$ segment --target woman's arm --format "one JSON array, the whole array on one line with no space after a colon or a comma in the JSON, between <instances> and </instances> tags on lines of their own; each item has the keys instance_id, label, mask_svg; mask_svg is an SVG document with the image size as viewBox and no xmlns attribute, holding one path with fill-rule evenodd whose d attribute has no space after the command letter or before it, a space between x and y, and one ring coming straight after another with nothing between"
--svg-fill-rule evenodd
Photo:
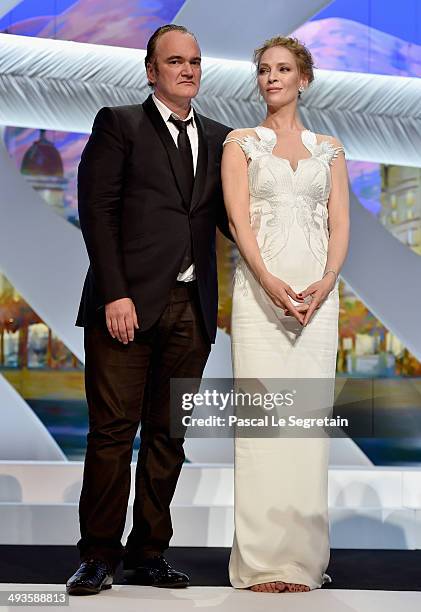
<instances>
[{"instance_id":1,"label":"woman's arm","mask_svg":"<svg viewBox=\"0 0 421 612\"><path fill-rule=\"evenodd\" d=\"M329 236L327 258L323 278L310 286L299 295L304 298L311 295L312 300L304 318L304 326L308 323L313 313L321 304L333 288L346 257L349 241L349 197L347 168L344 154L339 152L337 158L332 162L331 171L331 189L328 204L329 219L328 223L329 229ZM335 147L343 147L337 139L329 139Z\"/></svg>"},{"instance_id":2,"label":"woman's arm","mask_svg":"<svg viewBox=\"0 0 421 612\"><path fill-rule=\"evenodd\" d=\"M238 142L233 141L225 144L222 160L222 182L224 198L230 230L240 252L252 273L276 306L287 309L302 323L304 318L297 310L289 299L290 297L297 301L302 301L289 285L270 273L267 269L261 255L256 238L251 228L249 212L250 198L248 184L247 160ZM231 139L240 140L244 135L243 131L234 131L228 135L227 140Z\"/></svg>"}]
</instances>

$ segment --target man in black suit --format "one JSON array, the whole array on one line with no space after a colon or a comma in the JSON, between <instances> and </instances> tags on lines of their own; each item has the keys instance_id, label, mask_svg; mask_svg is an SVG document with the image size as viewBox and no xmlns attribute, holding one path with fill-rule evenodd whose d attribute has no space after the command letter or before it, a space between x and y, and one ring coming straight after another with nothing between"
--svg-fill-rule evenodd
<instances>
[{"instance_id":1,"label":"man in black suit","mask_svg":"<svg viewBox=\"0 0 421 612\"><path fill-rule=\"evenodd\" d=\"M78 545L82 564L66 585L69 594L92 594L111 587L114 570L123 557L124 568L137 570L137 583L171 587L188 585L188 576L171 568L163 555L173 534L169 508L184 459L183 439L170 436L170 378L201 378L216 332L218 298L215 247L216 225L229 237L220 181L221 146L229 128L196 113L191 107L191 100L198 92L201 75L200 49L194 36L183 27L171 25L157 29L148 43L145 65L153 93L143 104L101 109L95 118L92 133L82 155L78 176L79 218L90 261L76 324L85 328L85 383L89 412L89 431L79 512L81 535ZM124 551L121 544L130 487L130 467L133 443L140 422L142 442L137 463L133 526Z\"/></svg>"}]
</instances>

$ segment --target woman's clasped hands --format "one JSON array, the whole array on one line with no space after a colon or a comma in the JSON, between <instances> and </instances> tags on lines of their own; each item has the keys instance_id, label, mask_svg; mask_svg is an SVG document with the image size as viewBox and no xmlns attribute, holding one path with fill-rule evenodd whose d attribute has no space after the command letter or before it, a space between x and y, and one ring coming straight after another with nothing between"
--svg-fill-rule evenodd
<instances>
[{"instance_id":1,"label":"woman's clasped hands","mask_svg":"<svg viewBox=\"0 0 421 612\"><path fill-rule=\"evenodd\" d=\"M271 273L267 272L260 280L261 286L276 306L283 309L286 316L293 316L299 321L301 325L306 326L315 312L322 304L334 287L337 278L332 274L327 274L321 279L311 284L301 292L297 293L293 290L289 284L283 281ZM291 299L298 303L294 305Z\"/></svg>"}]
</instances>

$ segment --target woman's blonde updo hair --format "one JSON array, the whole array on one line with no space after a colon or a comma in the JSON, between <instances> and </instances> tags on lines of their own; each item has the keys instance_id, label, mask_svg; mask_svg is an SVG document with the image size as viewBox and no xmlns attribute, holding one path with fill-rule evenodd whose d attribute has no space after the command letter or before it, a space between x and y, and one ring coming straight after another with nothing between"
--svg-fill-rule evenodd
<instances>
[{"instance_id":1,"label":"woman's blonde updo hair","mask_svg":"<svg viewBox=\"0 0 421 612\"><path fill-rule=\"evenodd\" d=\"M259 69L261 58L264 52L270 48L279 46L287 49L294 55L300 75L305 76L308 82L308 86L314 79L314 71L313 73L314 63L313 58L309 50L297 39L293 37L276 36L265 41L262 46L261 46L254 51L253 57L253 61L257 69Z\"/></svg>"}]
</instances>

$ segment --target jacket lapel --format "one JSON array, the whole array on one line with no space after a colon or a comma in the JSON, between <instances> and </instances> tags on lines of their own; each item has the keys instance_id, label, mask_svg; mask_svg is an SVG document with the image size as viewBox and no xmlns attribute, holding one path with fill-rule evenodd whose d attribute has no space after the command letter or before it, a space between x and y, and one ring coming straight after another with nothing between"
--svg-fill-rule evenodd
<instances>
[{"instance_id":1,"label":"jacket lapel","mask_svg":"<svg viewBox=\"0 0 421 612\"><path fill-rule=\"evenodd\" d=\"M208 139L204 125L198 114L194 111L195 120L198 132L198 154L195 177L192 196L191 209L192 209L199 203L205 187L208 165Z\"/></svg>"},{"instance_id":2,"label":"jacket lapel","mask_svg":"<svg viewBox=\"0 0 421 612\"><path fill-rule=\"evenodd\" d=\"M179 191L183 198L183 202L186 208L189 209L190 205L189 197L184 187L183 182L181 179L183 171L181 160L176 146L172 137L153 100L151 94L142 105L145 112L153 125L167 152L174 177ZM199 145L199 155L200 153L200 143Z\"/></svg>"}]
</instances>

